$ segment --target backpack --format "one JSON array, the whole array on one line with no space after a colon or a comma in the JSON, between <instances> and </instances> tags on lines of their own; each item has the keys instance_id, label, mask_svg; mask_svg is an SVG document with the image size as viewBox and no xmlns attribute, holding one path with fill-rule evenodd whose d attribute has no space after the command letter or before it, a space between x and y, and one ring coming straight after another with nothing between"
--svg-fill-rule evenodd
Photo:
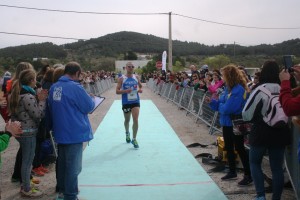
<instances>
[{"instance_id":1,"label":"backpack","mask_svg":"<svg viewBox=\"0 0 300 200\"><path fill-rule=\"evenodd\" d=\"M256 88L266 94L268 97L267 109L265 114L263 115L263 119L265 123L272 127L277 128L281 128L287 125L288 119L288 118L284 112L282 107L279 101L279 93L271 93L266 87L265 89L265 84L264 84Z\"/></svg>"}]
</instances>

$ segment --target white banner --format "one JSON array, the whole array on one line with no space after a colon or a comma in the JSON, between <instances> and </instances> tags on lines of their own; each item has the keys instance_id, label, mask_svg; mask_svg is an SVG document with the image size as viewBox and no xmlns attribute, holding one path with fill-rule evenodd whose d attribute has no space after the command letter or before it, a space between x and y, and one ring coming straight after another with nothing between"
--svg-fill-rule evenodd
<instances>
[{"instance_id":1,"label":"white banner","mask_svg":"<svg viewBox=\"0 0 300 200\"><path fill-rule=\"evenodd\" d=\"M167 53L165 50L162 55L162 70L165 70L166 72L166 63Z\"/></svg>"}]
</instances>

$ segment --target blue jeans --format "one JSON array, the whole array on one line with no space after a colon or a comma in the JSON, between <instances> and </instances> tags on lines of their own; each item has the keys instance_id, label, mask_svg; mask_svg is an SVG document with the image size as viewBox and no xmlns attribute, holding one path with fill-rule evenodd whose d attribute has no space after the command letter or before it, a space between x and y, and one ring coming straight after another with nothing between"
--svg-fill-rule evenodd
<instances>
[{"instance_id":1,"label":"blue jeans","mask_svg":"<svg viewBox=\"0 0 300 200\"><path fill-rule=\"evenodd\" d=\"M83 146L82 142L77 144L59 144L58 147L58 155L57 178L57 184L60 192L64 194L64 200L75 200L77 199L78 189L78 175L80 174L82 167L82 158Z\"/></svg>"},{"instance_id":2,"label":"blue jeans","mask_svg":"<svg viewBox=\"0 0 300 200\"><path fill-rule=\"evenodd\" d=\"M275 147L255 146L251 146L250 149L250 165L252 177L253 178L257 194L258 197L263 196L265 196L264 179L263 171L262 170L261 166L263 157L267 149L268 151L269 157L269 161L272 173L272 189L273 193L272 200L278 200L281 198L282 190L283 192L284 180L283 168L284 154L285 148L283 147Z\"/></svg>"},{"instance_id":3,"label":"blue jeans","mask_svg":"<svg viewBox=\"0 0 300 200\"><path fill-rule=\"evenodd\" d=\"M30 185L30 180L32 165L35 153L36 141L36 136L33 136L29 137L20 137L16 138L20 144L20 148L22 149L22 161L21 170L22 186L25 191L29 191L31 186Z\"/></svg>"}]
</instances>

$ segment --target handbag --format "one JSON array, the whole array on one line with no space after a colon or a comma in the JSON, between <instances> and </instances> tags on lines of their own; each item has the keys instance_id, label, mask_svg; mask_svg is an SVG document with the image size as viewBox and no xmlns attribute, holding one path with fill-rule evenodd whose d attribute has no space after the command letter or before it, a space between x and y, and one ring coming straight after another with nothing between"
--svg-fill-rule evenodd
<instances>
[{"instance_id":1,"label":"handbag","mask_svg":"<svg viewBox=\"0 0 300 200\"><path fill-rule=\"evenodd\" d=\"M233 133L236 135L246 135L250 134L252 127L253 124L252 123L248 121L244 121L242 117L242 114L237 114L239 115L231 115L231 118L233 126Z\"/></svg>"}]
</instances>

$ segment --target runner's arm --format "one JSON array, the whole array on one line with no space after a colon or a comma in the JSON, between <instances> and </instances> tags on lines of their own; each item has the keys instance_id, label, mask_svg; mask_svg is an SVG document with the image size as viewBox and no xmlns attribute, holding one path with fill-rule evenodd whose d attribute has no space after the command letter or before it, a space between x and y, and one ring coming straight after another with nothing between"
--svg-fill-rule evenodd
<instances>
[{"instance_id":1,"label":"runner's arm","mask_svg":"<svg viewBox=\"0 0 300 200\"><path fill-rule=\"evenodd\" d=\"M120 94L129 93L131 92L131 89L123 90L121 89L123 81L123 79L121 76L118 80L117 86L116 89L116 94Z\"/></svg>"}]
</instances>

